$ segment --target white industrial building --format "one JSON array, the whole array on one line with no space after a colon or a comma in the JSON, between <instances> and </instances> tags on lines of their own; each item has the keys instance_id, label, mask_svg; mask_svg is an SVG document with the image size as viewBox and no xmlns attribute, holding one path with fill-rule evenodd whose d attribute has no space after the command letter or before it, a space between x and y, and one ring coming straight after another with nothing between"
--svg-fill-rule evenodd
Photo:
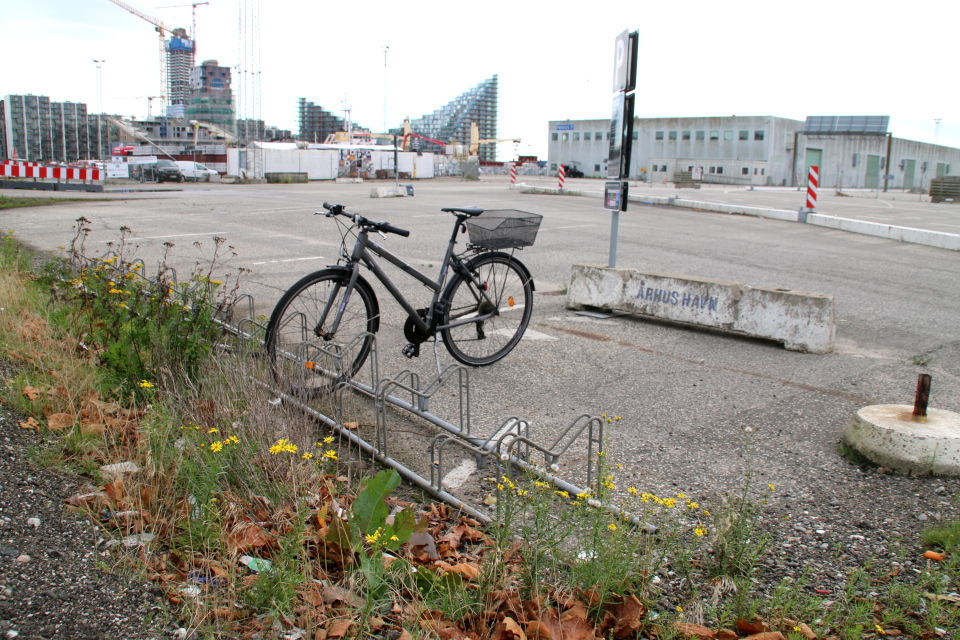
<instances>
[{"instance_id":1,"label":"white industrial building","mask_svg":"<svg viewBox=\"0 0 960 640\"><path fill-rule=\"evenodd\" d=\"M887 133L888 116L814 116L802 121L771 116L731 116L727 117L659 118L635 118L629 177L638 181L673 182L675 172L702 169L702 182L762 186L805 186L809 165L819 166L821 187L910 189L918 187L929 188L930 178L956 174L960 168L960 149L896 138ZM610 119L549 121L548 158L550 170L556 176L559 164L573 164L588 177L606 178L610 135Z\"/></svg>"}]
</instances>

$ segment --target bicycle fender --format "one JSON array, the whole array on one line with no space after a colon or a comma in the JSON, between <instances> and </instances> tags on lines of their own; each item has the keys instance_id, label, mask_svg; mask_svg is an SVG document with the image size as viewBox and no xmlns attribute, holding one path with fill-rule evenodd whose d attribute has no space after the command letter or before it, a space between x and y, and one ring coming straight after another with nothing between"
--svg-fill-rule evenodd
<instances>
[{"instance_id":1,"label":"bicycle fender","mask_svg":"<svg viewBox=\"0 0 960 640\"><path fill-rule=\"evenodd\" d=\"M362 275L358 273L355 286L359 288L364 288L369 295L373 302L373 328L372 333L377 333L379 329L380 315L379 302L372 287ZM340 265L328 265L326 270L331 271L335 271L343 273L348 279L352 276L353 270Z\"/></svg>"},{"instance_id":2,"label":"bicycle fender","mask_svg":"<svg viewBox=\"0 0 960 640\"><path fill-rule=\"evenodd\" d=\"M535 292L535 284L531 274L525 264L524 264L509 254L502 252L490 252L481 254L472 258L465 265L468 269L472 269L473 262L488 255L498 255L510 261L518 266L523 272L529 281L531 286L531 290Z\"/></svg>"}]
</instances>

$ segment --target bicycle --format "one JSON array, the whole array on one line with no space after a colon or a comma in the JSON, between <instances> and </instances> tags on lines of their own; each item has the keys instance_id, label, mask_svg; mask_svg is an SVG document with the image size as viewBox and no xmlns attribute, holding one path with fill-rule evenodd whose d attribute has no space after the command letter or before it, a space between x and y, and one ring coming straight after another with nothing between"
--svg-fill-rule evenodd
<instances>
[{"instance_id":1,"label":"bicycle","mask_svg":"<svg viewBox=\"0 0 960 640\"><path fill-rule=\"evenodd\" d=\"M533 244L543 216L510 210L487 211L478 207L443 207L456 218L437 281L424 274L369 239L371 232L409 237L410 231L344 211L344 205L324 204L325 212L314 213L336 220L341 234L340 256L337 264L310 274L298 281L283 295L272 312L264 342L274 377L305 395L314 395L357 373L368 357L380 323L379 303L372 287L360 273L361 264L374 275L407 313L403 334L409 342L402 352L408 358L418 357L422 343L439 336L452 357L461 363L473 366L487 366L505 357L520 341L532 317L534 282L527 267L504 249L520 249ZM426 309L415 309L373 258L382 257L433 291L431 303ZM324 348L328 353L334 344L344 353L356 350L352 363L340 366L334 382L308 356ZM458 234L469 233L465 251L455 254ZM356 237L352 252L346 249L349 237Z\"/></svg>"}]
</instances>

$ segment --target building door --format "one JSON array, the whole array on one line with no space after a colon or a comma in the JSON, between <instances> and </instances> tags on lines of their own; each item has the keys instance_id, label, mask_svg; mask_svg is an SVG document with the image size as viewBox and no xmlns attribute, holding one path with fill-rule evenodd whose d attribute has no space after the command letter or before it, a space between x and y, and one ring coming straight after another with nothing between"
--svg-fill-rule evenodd
<instances>
[{"instance_id":1,"label":"building door","mask_svg":"<svg viewBox=\"0 0 960 640\"><path fill-rule=\"evenodd\" d=\"M936 173L936 177L939 178L944 176L946 172L946 163L937 163Z\"/></svg>"},{"instance_id":2,"label":"building door","mask_svg":"<svg viewBox=\"0 0 960 640\"><path fill-rule=\"evenodd\" d=\"M806 148L806 167L804 173L800 179L802 186L807 186L807 184L809 173L809 168L812 166L819 166L819 184L823 184L822 149Z\"/></svg>"},{"instance_id":3,"label":"building door","mask_svg":"<svg viewBox=\"0 0 960 640\"><path fill-rule=\"evenodd\" d=\"M916 164L916 160L905 160L903 186L905 190L913 188L915 175Z\"/></svg>"},{"instance_id":4,"label":"building door","mask_svg":"<svg viewBox=\"0 0 960 640\"><path fill-rule=\"evenodd\" d=\"M868 155L867 157L865 183L864 184L865 188L872 189L879 188L879 176L880 156L876 155Z\"/></svg>"}]
</instances>

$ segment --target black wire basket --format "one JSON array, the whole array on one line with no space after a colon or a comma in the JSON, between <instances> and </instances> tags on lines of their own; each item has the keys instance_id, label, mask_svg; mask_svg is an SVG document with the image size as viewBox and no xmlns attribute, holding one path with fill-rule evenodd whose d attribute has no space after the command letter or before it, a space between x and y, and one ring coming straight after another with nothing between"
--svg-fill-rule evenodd
<instances>
[{"instance_id":1,"label":"black wire basket","mask_svg":"<svg viewBox=\"0 0 960 640\"><path fill-rule=\"evenodd\" d=\"M495 250L528 247L534 244L543 215L524 212L517 210L486 210L479 216L471 218L466 222L470 244L483 249Z\"/></svg>"}]
</instances>

